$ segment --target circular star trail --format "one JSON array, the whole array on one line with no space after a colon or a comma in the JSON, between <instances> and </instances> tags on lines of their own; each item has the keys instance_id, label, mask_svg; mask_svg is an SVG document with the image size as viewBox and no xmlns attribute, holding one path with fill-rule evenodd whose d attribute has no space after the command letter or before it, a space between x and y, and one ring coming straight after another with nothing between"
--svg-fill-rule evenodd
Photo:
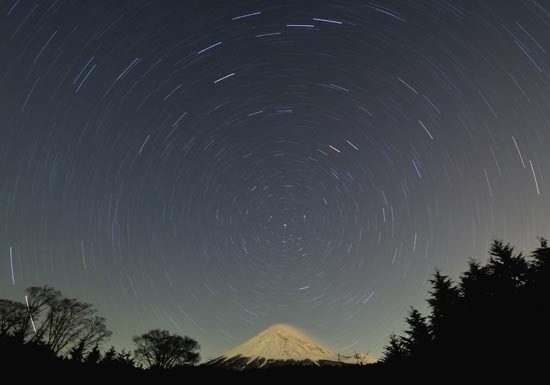
<instances>
[{"instance_id":1,"label":"circular star trail","mask_svg":"<svg viewBox=\"0 0 550 385\"><path fill-rule=\"evenodd\" d=\"M340 352L364 351L378 357L390 332L399 330L409 305L423 307L428 280L436 267L453 276L464 268L469 257L484 258L492 237L502 238L525 250L549 232L546 180L550 162L545 155L550 137L550 34L550 4L541 0L500 2L468 1L277 1L49 1L10 0L0 4L0 287L3 296L21 300L28 285L51 284L69 296L92 302L106 318L116 346L131 347L131 336L156 327L192 336L201 342L203 358L214 357L277 321L298 325Z\"/></svg>"}]
</instances>

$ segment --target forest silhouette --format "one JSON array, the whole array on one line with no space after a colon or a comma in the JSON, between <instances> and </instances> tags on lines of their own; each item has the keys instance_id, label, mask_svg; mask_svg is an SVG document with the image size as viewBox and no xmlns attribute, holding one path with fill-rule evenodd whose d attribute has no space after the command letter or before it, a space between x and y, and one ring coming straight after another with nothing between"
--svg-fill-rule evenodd
<instances>
[{"instance_id":1,"label":"forest silhouette","mask_svg":"<svg viewBox=\"0 0 550 385\"><path fill-rule=\"evenodd\" d=\"M408 327L402 336L392 335L381 360L386 366L397 368L419 368L432 366L454 368L462 366L474 370L486 370L534 367L539 369L547 359L545 350L549 345L549 336L550 250L546 239L541 238L539 247L527 257L520 253L516 255L512 246L497 240L491 244L488 262L483 265L478 260L470 260L468 270L461 275L456 283L449 277L438 271L433 276L428 301L430 312L426 317L412 307L406 320Z\"/></svg>"},{"instance_id":2,"label":"forest silhouette","mask_svg":"<svg viewBox=\"0 0 550 385\"><path fill-rule=\"evenodd\" d=\"M490 246L488 261L484 264L474 259L469 261L468 268L456 281L437 270L433 276L427 301L429 313L425 315L412 307L406 319L407 326L402 335L392 334L379 362L363 366L349 365L338 367L299 367L251 370L242 373L198 365L200 344L192 338L173 334L165 330L154 329L133 338L135 349L130 351L104 347L111 333L106 326L106 320L98 315L93 305L63 296L61 292L49 286L31 287L26 290L25 303L0 298L0 357L5 368L28 366L28 377L62 374L68 378L83 378L87 376L122 375L126 378L178 378L182 376L226 375L253 378L274 374L307 376L322 379L352 376L384 376L402 373L434 373L436 369L457 372L492 371L509 372L529 368L541 370L546 360L545 350L549 345L550 248L546 239L540 238L538 247L528 256L514 252L513 246L496 239Z\"/></svg>"}]
</instances>

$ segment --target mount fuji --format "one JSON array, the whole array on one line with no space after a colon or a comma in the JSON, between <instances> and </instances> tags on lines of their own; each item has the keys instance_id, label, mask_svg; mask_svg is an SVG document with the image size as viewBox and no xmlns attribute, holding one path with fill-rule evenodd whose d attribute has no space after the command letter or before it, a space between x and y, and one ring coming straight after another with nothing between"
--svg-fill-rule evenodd
<instances>
[{"instance_id":1,"label":"mount fuji","mask_svg":"<svg viewBox=\"0 0 550 385\"><path fill-rule=\"evenodd\" d=\"M311 341L299 330L289 325L283 324L276 324L264 330L254 337L217 358L206 363L205 365L240 370L244 369L286 366L339 366L349 364L365 364L374 362L375 360L365 355L357 353L352 356L347 356L334 352Z\"/></svg>"}]
</instances>

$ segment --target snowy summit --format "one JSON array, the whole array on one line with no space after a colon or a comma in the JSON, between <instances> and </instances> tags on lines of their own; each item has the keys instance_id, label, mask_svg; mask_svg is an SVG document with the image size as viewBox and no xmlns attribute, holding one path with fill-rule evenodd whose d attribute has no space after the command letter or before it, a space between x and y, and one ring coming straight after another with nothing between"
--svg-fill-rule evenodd
<instances>
[{"instance_id":1,"label":"snowy summit","mask_svg":"<svg viewBox=\"0 0 550 385\"><path fill-rule=\"evenodd\" d=\"M309 340L301 331L287 324L275 324L244 343L232 349L221 356L207 363L207 365L238 369L298 365L312 365L323 366L328 365L363 364L375 361L363 354L356 354L352 356L345 356L332 351Z\"/></svg>"}]
</instances>

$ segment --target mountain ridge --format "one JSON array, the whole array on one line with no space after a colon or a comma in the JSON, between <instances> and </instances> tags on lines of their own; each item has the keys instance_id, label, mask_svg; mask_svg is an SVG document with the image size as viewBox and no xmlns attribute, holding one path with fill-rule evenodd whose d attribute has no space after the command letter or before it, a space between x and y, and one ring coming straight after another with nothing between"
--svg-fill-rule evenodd
<instances>
[{"instance_id":1,"label":"mountain ridge","mask_svg":"<svg viewBox=\"0 0 550 385\"><path fill-rule=\"evenodd\" d=\"M336 366L352 364L365 364L375 362L369 357L362 354L356 354L352 356L342 355L311 341L304 333L288 324L275 324L243 343L228 351L222 355L206 363L205 365L236 369L239 370L251 368L259 368L285 366Z\"/></svg>"}]
</instances>

